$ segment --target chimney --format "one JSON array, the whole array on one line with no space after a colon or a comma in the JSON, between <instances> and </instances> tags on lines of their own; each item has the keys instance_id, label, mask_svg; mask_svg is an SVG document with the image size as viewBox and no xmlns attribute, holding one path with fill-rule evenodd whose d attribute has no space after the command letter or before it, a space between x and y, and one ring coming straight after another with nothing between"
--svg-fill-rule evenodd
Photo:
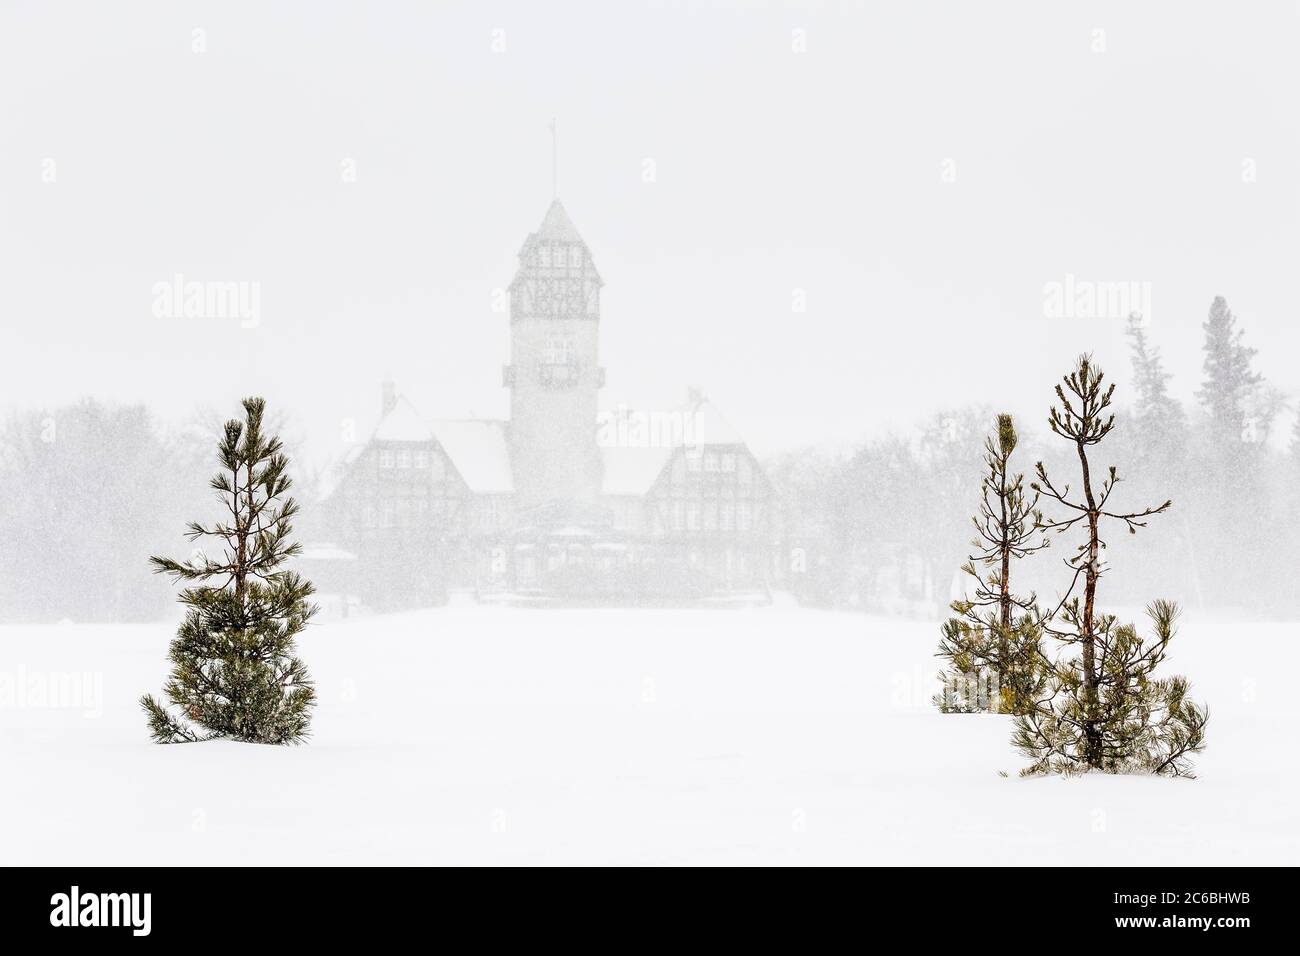
<instances>
[{"instance_id":1,"label":"chimney","mask_svg":"<svg viewBox=\"0 0 1300 956\"><path fill-rule=\"evenodd\" d=\"M395 384L391 379L385 379L382 384L381 389L381 415L385 416L395 408L397 403L397 396Z\"/></svg>"}]
</instances>

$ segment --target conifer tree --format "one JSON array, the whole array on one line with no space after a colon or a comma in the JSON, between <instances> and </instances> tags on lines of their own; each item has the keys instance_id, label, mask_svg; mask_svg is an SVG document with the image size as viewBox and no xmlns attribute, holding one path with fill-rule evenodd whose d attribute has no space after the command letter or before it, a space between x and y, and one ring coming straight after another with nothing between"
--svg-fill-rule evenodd
<instances>
[{"instance_id":1,"label":"conifer tree","mask_svg":"<svg viewBox=\"0 0 1300 956\"><path fill-rule=\"evenodd\" d=\"M307 734L315 693L304 664L295 656L294 639L317 609L308 601L313 585L281 566L301 549L289 540L298 505L287 494L292 484L280 439L263 433L264 401L258 397L243 400L244 420L227 421L219 448L220 470L210 482L228 513L211 526L191 522L186 536L192 541L211 540L221 552L219 558L196 549L191 560L182 562L160 557L151 558L155 571L192 584L178 598L188 610L170 647L171 673L163 692L173 711L147 694L141 699L154 739L163 744L217 738L272 744L300 742Z\"/></svg>"},{"instance_id":2,"label":"conifer tree","mask_svg":"<svg viewBox=\"0 0 1300 956\"><path fill-rule=\"evenodd\" d=\"M1180 403L1168 393L1168 382L1171 376L1165 369L1159 349L1149 345L1141 315L1134 314L1130 319L1127 332L1130 341L1135 387L1137 391L1136 417L1148 442L1170 443L1183 440L1186 427L1186 416Z\"/></svg>"},{"instance_id":3,"label":"conifer tree","mask_svg":"<svg viewBox=\"0 0 1300 956\"><path fill-rule=\"evenodd\" d=\"M1204 380L1196 395L1208 413L1212 441L1218 449L1236 448L1241 443L1251 398L1263 379L1251 366L1256 350L1245 345L1243 341L1244 334L1224 298L1220 296L1214 299L1208 316L1202 327L1205 333L1204 352Z\"/></svg>"},{"instance_id":4,"label":"conifer tree","mask_svg":"<svg viewBox=\"0 0 1300 956\"><path fill-rule=\"evenodd\" d=\"M1098 484L1088 452L1114 430L1114 414L1108 413L1115 385L1105 386L1103 373L1086 354L1055 389L1061 407L1052 406L1048 423L1052 432L1073 444L1080 466L1079 491L1072 496L1070 485L1057 486L1039 461L1032 488L1064 509L1062 517L1040 521L1040 527L1061 534L1079 528L1085 537L1066 564L1072 571L1071 583L1044 629L1061 644L1058 653L1044 662L1048 669L1048 692L1030 713L1018 717L1013 742L1033 763L1022 773L1071 772L1096 769L1111 772L1147 771L1167 775L1190 775L1189 756L1202 750L1207 713L1186 697L1188 685L1184 678L1155 679L1154 675L1174 634L1177 606L1161 600L1148 607L1156 636L1146 642L1132 625L1120 625L1114 616L1100 612L1096 601L1098 584L1104 573L1102 523L1122 523L1132 534L1172 506L1172 501L1131 513L1112 510L1111 497L1121 481L1113 465Z\"/></svg>"},{"instance_id":5,"label":"conifer tree","mask_svg":"<svg viewBox=\"0 0 1300 956\"><path fill-rule=\"evenodd\" d=\"M1030 711L1042 686L1039 614L1033 594L1023 597L1014 593L1011 586L1012 562L1047 546L1046 539L1034 541L1042 516L1037 510L1038 493L1026 494L1023 474L1010 475L1009 462L1018 440L1011 415L998 414L996 434L987 438L984 447L987 472L981 482L980 513L971 519L978 535L970 544L975 551L961 570L975 581L972 594L951 604L956 616L944 622L938 655L949 662L945 673L941 674L945 690L935 701L943 712L970 712L986 709L1018 714Z\"/></svg>"}]
</instances>

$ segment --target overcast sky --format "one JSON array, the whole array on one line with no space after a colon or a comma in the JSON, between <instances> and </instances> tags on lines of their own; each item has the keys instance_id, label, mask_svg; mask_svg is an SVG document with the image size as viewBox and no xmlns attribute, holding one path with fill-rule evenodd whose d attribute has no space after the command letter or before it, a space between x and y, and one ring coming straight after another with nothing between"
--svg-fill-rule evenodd
<instances>
[{"instance_id":1,"label":"overcast sky","mask_svg":"<svg viewBox=\"0 0 1300 956\"><path fill-rule=\"evenodd\" d=\"M1295 4L1089 3L295 3L1 3L0 18L0 406L55 404L83 395L148 403L170 418L258 391L296 418L322 458L335 452L342 420L370 421L385 373L430 416L506 416L507 314L493 310L493 291L509 284L519 247L551 202L551 117L558 117L559 193L605 280L602 330L603 402L654 410L676 403L698 382L761 454L811 442L843 442L909 423L944 405L983 401L1042 419L1052 383L1080 349L1090 349L1128 380L1119 319L1045 317L1044 284L1077 280L1150 283L1152 333L1187 397L1200 377L1199 326L1214 295L1226 295L1271 381L1293 395L1298 389L1295 276L1300 257L1299 15ZM195 280L259 282L261 323L155 317L152 287L178 273Z\"/></svg>"}]
</instances>

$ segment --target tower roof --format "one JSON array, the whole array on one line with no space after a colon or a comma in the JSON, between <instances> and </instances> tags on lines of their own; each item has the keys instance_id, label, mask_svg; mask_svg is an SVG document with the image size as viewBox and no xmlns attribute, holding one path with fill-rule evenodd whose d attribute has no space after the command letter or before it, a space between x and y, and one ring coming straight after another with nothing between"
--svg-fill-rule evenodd
<instances>
[{"instance_id":1,"label":"tower roof","mask_svg":"<svg viewBox=\"0 0 1300 956\"><path fill-rule=\"evenodd\" d=\"M591 252L557 197L549 206L538 229L527 236L519 252L520 264L509 290L514 291L523 278L529 275L551 275L550 266L539 265L535 249L540 245L556 243L580 246L586 253L582 257L581 274L599 287L604 284L592 260ZM560 271L569 276L575 276L574 267L567 270L562 266Z\"/></svg>"},{"instance_id":2,"label":"tower roof","mask_svg":"<svg viewBox=\"0 0 1300 956\"><path fill-rule=\"evenodd\" d=\"M561 203L557 198L550 205L536 234L538 238L546 240L583 243L582 239Z\"/></svg>"}]
</instances>

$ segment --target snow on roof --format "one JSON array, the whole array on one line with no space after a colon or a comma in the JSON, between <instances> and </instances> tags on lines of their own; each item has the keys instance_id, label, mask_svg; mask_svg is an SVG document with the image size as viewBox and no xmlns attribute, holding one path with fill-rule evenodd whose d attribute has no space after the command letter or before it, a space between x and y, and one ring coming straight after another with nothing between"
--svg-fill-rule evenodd
<instances>
[{"instance_id":1,"label":"snow on roof","mask_svg":"<svg viewBox=\"0 0 1300 956\"><path fill-rule=\"evenodd\" d=\"M487 494L506 494L514 491L505 422L486 420L440 420L432 423L431 430L472 492Z\"/></svg>"},{"instance_id":2,"label":"snow on roof","mask_svg":"<svg viewBox=\"0 0 1300 956\"><path fill-rule=\"evenodd\" d=\"M604 465L602 487L602 493L609 495L645 495L662 472L673 449L666 447L603 447L601 451Z\"/></svg>"},{"instance_id":3,"label":"snow on roof","mask_svg":"<svg viewBox=\"0 0 1300 956\"><path fill-rule=\"evenodd\" d=\"M743 444L743 439L710 401L705 399L686 409L686 427L685 443L693 445L714 445Z\"/></svg>"},{"instance_id":4,"label":"snow on roof","mask_svg":"<svg viewBox=\"0 0 1300 956\"><path fill-rule=\"evenodd\" d=\"M405 397L398 397L395 406L383 416L373 436L373 440L393 442L427 442L433 440L434 436L428 424Z\"/></svg>"},{"instance_id":5,"label":"snow on roof","mask_svg":"<svg viewBox=\"0 0 1300 956\"><path fill-rule=\"evenodd\" d=\"M623 430L612 423L612 413L602 418L600 431L608 434L612 443L603 445L601 449L604 464L603 493L611 495L645 495L659 476L676 448L743 444L742 438L711 402L705 399L695 401L669 413L667 422L644 421L632 423ZM631 439L630 446L618 445L618 439L625 436ZM648 444L640 444L638 440L645 440Z\"/></svg>"}]
</instances>

